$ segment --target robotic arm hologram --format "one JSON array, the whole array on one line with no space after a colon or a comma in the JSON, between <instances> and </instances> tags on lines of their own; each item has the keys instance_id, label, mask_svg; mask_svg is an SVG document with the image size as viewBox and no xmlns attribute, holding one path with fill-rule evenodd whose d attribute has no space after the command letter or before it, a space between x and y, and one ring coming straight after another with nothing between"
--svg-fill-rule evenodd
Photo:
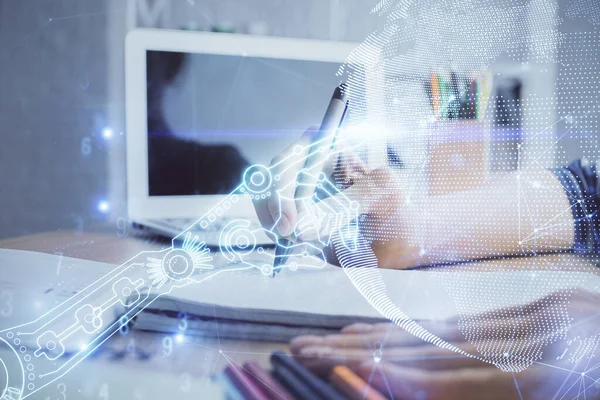
<instances>
[{"instance_id":1,"label":"robotic arm hologram","mask_svg":"<svg viewBox=\"0 0 600 400\"><path fill-rule=\"evenodd\" d=\"M261 165L255 165L248 168L244 174L243 183L191 226L173 239L171 246L165 250L141 252L62 303L31 322L0 331L0 400L13 400L24 399L66 374L159 297L169 293L175 288L206 281L218 274L257 267L265 276L271 276L273 255L256 242L256 230L262 230L276 242L277 236L272 228L252 230L250 221L242 219L231 221L221 230L218 255L211 252L194 232L209 228L215 221L237 205L244 196L254 200L281 195L272 183L280 178L272 175L272 169ZM358 231L356 225L358 205L348 199L324 174L319 173L317 186L330 198L330 202L321 202L322 198L316 195L298 200L306 212L297 225L295 234L312 234L317 240L294 244L293 260L284 266L294 271L301 267L322 268L326 261L315 264L312 254L319 253L323 256L322 247L330 244L332 240L339 239L349 251L355 250ZM115 321L114 308L121 307L122 317ZM314 142L308 152L323 151ZM66 349L79 349L67 358ZM258 262L254 254L261 255ZM299 174L312 172L303 170Z\"/></svg>"}]
</instances>

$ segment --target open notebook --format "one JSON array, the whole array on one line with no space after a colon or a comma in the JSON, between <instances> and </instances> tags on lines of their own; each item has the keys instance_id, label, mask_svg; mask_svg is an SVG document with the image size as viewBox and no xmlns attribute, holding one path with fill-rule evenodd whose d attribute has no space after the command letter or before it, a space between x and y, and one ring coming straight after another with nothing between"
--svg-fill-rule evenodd
<instances>
[{"instance_id":1,"label":"open notebook","mask_svg":"<svg viewBox=\"0 0 600 400\"><path fill-rule=\"evenodd\" d=\"M331 265L319 270L284 271L273 278L264 276L257 270L221 273L202 283L175 289L169 294L158 299L136 319L134 326L139 329L167 332L181 332L187 335L211 336L260 340L283 341L300 334L333 332L350 323L384 321L380 314L364 299L342 269ZM415 320L438 320L527 303L561 289L579 287L600 292L600 279L598 275L571 270L565 273L553 271L446 272L442 271L399 271L381 270L388 297L409 317ZM113 269L115 265L94 262L46 254L11 250L0 250L0 329L31 321ZM115 321L119 316L119 308L114 308Z\"/></svg>"},{"instance_id":2,"label":"open notebook","mask_svg":"<svg viewBox=\"0 0 600 400\"><path fill-rule=\"evenodd\" d=\"M202 335L259 340L285 341L300 334L320 334L334 332L349 324L357 322L386 322L381 314L365 300L342 269L332 265L319 270L284 271L273 278L251 270L232 274L223 273L199 285L180 288L157 300L137 319L136 328L176 333L185 327L187 335ZM388 297L410 318L417 321L447 319L490 311L506 307L523 305L562 289L581 287L593 291L600 291L600 276L593 274L575 271L571 268L566 272L539 270L534 265L530 271L498 271L494 272L417 270L404 271L380 270Z\"/></svg>"}]
</instances>

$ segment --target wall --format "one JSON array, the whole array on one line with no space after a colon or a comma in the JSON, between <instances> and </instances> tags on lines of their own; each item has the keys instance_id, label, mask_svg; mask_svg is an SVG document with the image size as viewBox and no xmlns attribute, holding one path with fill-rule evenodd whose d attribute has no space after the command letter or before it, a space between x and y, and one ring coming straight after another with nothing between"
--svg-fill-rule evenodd
<instances>
[{"instance_id":1,"label":"wall","mask_svg":"<svg viewBox=\"0 0 600 400\"><path fill-rule=\"evenodd\" d=\"M600 78L597 68L600 55L600 3L582 0L560 0L560 11L561 23L559 27L560 32L563 36L559 46L557 55L558 77L555 87L560 120L557 124L558 145L557 165L563 165L576 158L584 156L593 160L600 159L600 155L598 151L598 131L600 124L600 98L598 82Z\"/></svg>"},{"instance_id":2,"label":"wall","mask_svg":"<svg viewBox=\"0 0 600 400\"><path fill-rule=\"evenodd\" d=\"M0 0L0 137L2 141L0 150L0 238L58 229L86 229L93 225L102 224L103 216L96 211L97 202L106 195L106 181L107 173L106 156L100 133L105 123L106 93L106 2L73 0Z\"/></svg>"},{"instance_id":3,"label":"wall","mask_svg":"<svg viewBox=\"0 0 600 400\"><path fill-rule=\"evenodd\" d=\"M110 226L96 209L98 201L109 195L112 217L125 217L125 188L124 123L124 106L123 39L131 21L127 16L128 5L135 0L0 0L0 145L0 238L57 229L72 229ZM265 21L270 35L343 40L360 42L382 22L368 12L377 0L308 0L299 2L291 0L168 0L172 7L169 17L169 27L189 26L193 22L198 28L207 28L217 22L229 22L243 31L248 29L251 21ZM572 1L560 0L560 15L563 19L560 29L564 32L598 29L589 19L565 14ZM564 139L560 142L566 150L565 159L580 156L581 150L577 143ZM568 70L560 50L575 46L568 41L559 44L559 72ZM108 142L102 139L100 132L108 125L116 135ZM89 137L91 153L86 156L82 152L82 141ZM558 100L560 105L569 101L568 93ZM597 56L589 53L590 61ZM143 21L135 20L136 24L143 25Z\"/></svg>"}]
</instances>

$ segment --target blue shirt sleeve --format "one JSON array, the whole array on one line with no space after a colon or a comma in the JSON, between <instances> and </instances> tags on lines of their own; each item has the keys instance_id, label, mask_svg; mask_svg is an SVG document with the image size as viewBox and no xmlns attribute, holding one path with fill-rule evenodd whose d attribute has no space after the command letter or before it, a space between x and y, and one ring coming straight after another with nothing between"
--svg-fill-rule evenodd
<instances>
[{"instance_id":1,"label":"blue shirt sleeve","mask_svg":"<svg viewBox=\"0 0 600 400\"><path fill-rule=\"evenodd\" d=\"M597 174L596 163L592 163L585 159L573 161L568 167L558 168L553 171L558 178L565 190L570 202L575 225L574 251L580 253L600 253L600 216L598 212L600 208L600 198L599 187L600 181Z\"/></svg>"}]
</instances>

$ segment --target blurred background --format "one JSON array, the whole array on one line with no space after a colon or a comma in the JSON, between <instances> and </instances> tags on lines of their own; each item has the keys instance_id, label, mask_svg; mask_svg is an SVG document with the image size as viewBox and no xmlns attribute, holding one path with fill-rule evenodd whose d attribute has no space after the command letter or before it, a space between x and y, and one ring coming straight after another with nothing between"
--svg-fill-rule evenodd
<instances>
[{"instance_id":1,"label":"blurred background","mask_svg":"<svg viewBox=\"0 0 600 400\"><path fill-rule=\"evenodd\" d=\"M358 45L386 22L370 10L379 2L372 0L119 0L0 0L0 188L0 238L57 230L85 231L95 229L114 231L126 220L124 73L124 39L127 32L136 27L213 31L352 42ZM502 71L497 87L508 97L525 100L531 93L554 98L559 119L569 122L567 113L596 108L585 96L574 96L562 87L572 87L557 77L574 66L567 57L569 48L580 46L588 36L569 35L564 40L552 43L554 59L534 70L526 64L500 60L494 71ZM600 20L585 0L556 0L556 9L551 11L557 22L557 34L596 31ZM548 13L547 1L532 0L523 23L531 52L536 52L536 33L549 29L535 16L541 12ZM558 134L565 125L558 124L549 128L559 137L560 158L550 155L544 162L549 168L559 161L581 156L579 146L570 142L572 137ZM498 127L518 121L526 126L528 116L518 111L503 110L494 120ZM580 62L585 64L598 58L598 46L592 46ZM518 137L503 150L510 154L517 141L528 139ZM496 156L497 160L506 161L506 156Z\"/></svg>"}]
</instances>

